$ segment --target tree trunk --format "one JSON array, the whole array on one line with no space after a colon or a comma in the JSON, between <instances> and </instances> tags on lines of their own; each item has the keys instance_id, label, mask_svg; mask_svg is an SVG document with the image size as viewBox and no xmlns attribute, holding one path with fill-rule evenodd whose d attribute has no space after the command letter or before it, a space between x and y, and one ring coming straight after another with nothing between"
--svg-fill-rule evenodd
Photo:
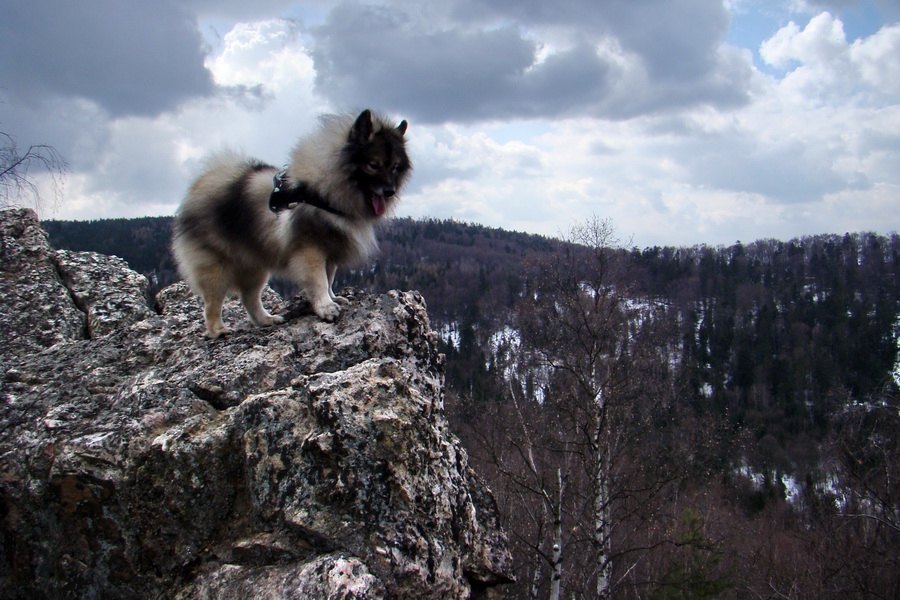
<instances>
[{"instance_id":1,"label":"tree trunk","mask_svg":"<svg viewBox=\"0 0 900 600\"><path fill-rule=\"evenodd\" d=\"M561 468L558 468L558 494L553 525L553 544L551 557L552 569L551 584L549 600L560 600L560 596L562 576L563 545L562 532L562 510L564 490L564 482Z\"/></svg>"},{"instance_id":2,"label":"tree trunk","mask_svg":"<svg viewBox=\"0 0 900 600\"><path fill-rule=\"evenodd\" d=\"M605 600L611 597L611 526L609 492L609 437L606 428L606 401L602 389L597 392L595 399L596 419L595 450L596 454L595 464L594 531L596 552L597 600Z\"/></svg>"},{"instance_id":3,"label":"tree trunk","mask_svg":"<svg viewBox=\"0 0 900 600\"><path fill-rule=\"evenodd\" d=\"M544 542L544 526L546 522L547 513L546 502L542 502L542 513L540 522L538 528L538 552L541 556L538 560L534 569L530 591L530 600L540 600L540 587L543 569L542 570L543 562L542 557L545 549Z\"/></svg>"}]
</instances>

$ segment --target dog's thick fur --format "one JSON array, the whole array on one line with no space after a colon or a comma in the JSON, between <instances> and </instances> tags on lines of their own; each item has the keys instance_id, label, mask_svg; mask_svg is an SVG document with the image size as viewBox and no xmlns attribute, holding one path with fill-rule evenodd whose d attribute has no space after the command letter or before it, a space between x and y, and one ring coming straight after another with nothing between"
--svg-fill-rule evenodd
<instances>
[{"instance_id":1,"label":"dog's thick fur","mask_svg":"<svg viewBox=\"0 0 900 600\"><path fill-rule=\"evenodd\" d=\"M367 110L357 116L326 116L318 132L298 142L285 173L282 196L289 199L294 208L274 212L269 205L277 168L232 154L220 154L211 158L206 170L194 181L175 218L172 249L182 274L203 300L207 334L215 339L229 332L222 321L222 305L228 291L238 291L252 323L261 327L283 322L283 317L269 314L261 304L260 294L272 274L279 274L296 282L304 291L318 317L333 322L342 312L332 288L336 268L364 261L377 248L374 225L389 214L412 167L405 148L406 120L395 126Z\"/></svg>"}]
</instances>

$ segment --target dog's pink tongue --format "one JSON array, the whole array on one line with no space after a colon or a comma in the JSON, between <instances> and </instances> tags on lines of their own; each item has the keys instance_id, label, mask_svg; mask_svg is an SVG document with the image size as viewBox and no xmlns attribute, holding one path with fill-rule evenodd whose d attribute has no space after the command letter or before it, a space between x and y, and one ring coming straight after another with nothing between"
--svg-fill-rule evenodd
<instances>
[{"instance_id":1,"label":"dog's pink tongue","mask_svg":"<svg viewBox=\"0 0 900 600\"><path fill-rule=\"evenodd\" d=\"M386 202L384 197L380 195L372 193L371 202L374 212L376 216L381 216L385 212L386 208Z\"/></svg>"}]
</instances>

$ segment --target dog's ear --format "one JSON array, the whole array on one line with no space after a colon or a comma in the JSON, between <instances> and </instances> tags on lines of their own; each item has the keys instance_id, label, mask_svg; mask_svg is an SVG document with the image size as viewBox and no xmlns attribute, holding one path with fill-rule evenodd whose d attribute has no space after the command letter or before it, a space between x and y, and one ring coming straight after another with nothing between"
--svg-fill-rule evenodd
<instances>
[{"instance_id":1,"label":"dog's ear","mask_svg":"<svg viewBox=\"0 0 900 600\"><path fill-rule=\"evenodd\" d=\"M371 138L373 131L372 115L370 110L366 109L358 116L351 129L349 136L349 141L360 143L367 142Z\"/></svg>"},{"instance_id":2,"label":"dog's ear","mask_svg":"<svg viewBox=\"0 0 900 600\"><path fill-rule=\"evenodd\" d=\"M407 130L408 124L406 120L404 120L397 126L396 131L402 138Z\"/></svg>"}]
</instances>

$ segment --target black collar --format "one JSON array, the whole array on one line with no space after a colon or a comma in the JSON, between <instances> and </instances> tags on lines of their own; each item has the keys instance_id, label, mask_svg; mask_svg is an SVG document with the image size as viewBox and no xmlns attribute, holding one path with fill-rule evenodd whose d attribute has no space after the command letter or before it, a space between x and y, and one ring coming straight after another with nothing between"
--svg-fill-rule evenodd
<instances>
[{"instance_id":1,"label":"black collar","mask_svg":"<svg viewBox=\"0 0 900 600\"><path fill-rule=\"evenodd\" d=\"M330 206L325 197L305 182L300 182L294 187L289 186L285 170L274 174L273 181L273 188L269 200L269 209L276 213L282 210L295 208L299 204L306 204L335 215L347 218L345 213Z\"/></svg>"}]
</instances>

